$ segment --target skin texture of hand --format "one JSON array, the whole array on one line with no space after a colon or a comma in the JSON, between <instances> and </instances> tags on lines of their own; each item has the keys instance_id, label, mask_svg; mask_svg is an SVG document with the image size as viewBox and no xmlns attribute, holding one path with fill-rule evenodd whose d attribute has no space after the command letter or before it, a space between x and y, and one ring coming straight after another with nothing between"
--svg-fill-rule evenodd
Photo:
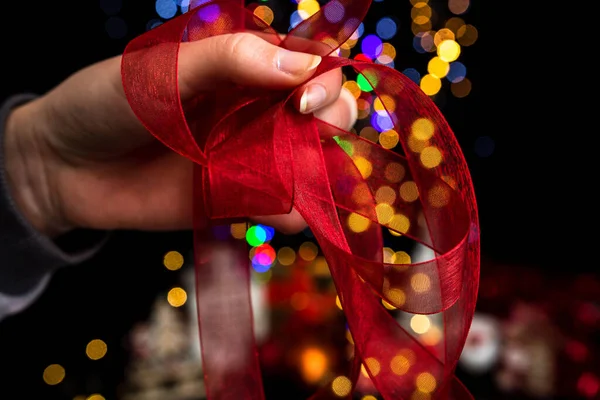
<instances>
[{"instance_id":1,"label":"skin texture of hand","mask_svg":"<svg viewBox=\"0 0 600 400\"><path fill-rule=\"evenodd\" d=\"M35 228L49 236L56 236L75 228L159 230L190 229L192 222L192 163L164 146L142 127L127 103L121 83L120 69L121 57L116 57L92 65L74 74L47 94L14 110L7 121L5 143L6 168L11 192L18 207ZM252 34L238 33L212 37L199 41L182 44L179 59L179 86L184 105L202 93L229 84L276 89L291 89L310 78L321 59L316 56L283 50ZM316 116L343 129L350 129L356 120L356 103L351 94L341 87L341 73L338 69L308 82L298 93L295 104L302 113L314 112ZM259 222L268 224L286 233L296 232L304 228L304 222L296 211L286 215L253 218Z\"/></svg>"}]
</instances>

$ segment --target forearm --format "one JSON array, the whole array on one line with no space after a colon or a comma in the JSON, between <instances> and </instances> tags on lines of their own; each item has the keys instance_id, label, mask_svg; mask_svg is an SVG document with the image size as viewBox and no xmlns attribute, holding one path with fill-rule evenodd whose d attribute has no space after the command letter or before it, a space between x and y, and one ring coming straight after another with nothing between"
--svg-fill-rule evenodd
<instances>
[{"instance_id":1,"label":"forearm","mask_svg":"<svg viewBox=\"0 0 600 400\"><path fill-rule=\"evenodd\" d=\"M13 110L18 110L19 106L35 98L32 94L13 97L0 106L0 295L0 318L5 314L19 311L36 296L44 285L48 275L62 266L79 263L87 259L97 251L105 240L106 234L101 232L88 232L73 239L58 238L54 240L44 234L44 223L35 219L43 217L44 208L30 203L37 180L29 171L24 171L32 160L18 158L35 157L35 150L19 149L12 135L27 134L28 127L19 132L20 125L19 121L25 114L13 114Z\"/></svg>"},{"instance_id":2,"label":"forearm","mask_svg":"<svg viewBox=\"0 0 600 400\"><path fill-rule=\"evenodd\" d=\"M37 137L40 125L48 125L49 121L45 121L43 111L38 104L39 100L34 100L17 106L7 114L4 135L4 160L6 183L10 194L15 206L26 220L38 232L49 237L55 237L70 230L65 226L61 226L59 219L54 217L52 210L58 210L52 203L54 197L49 188L48 166L41 140Z\"/></svg>"}]
</instances>

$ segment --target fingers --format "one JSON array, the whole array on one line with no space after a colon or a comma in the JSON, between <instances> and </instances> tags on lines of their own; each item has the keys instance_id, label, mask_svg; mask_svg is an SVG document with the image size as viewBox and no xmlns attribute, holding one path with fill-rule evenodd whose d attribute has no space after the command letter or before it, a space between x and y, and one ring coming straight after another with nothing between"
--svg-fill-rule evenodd
<instances>
[{"instance_id":1,"label":"fingers","mask_svg":"<svg viewBox=\"0 0 600 400\"><path fill-rule=\"evenodd\" d=\"M303 86L298 92L294 100L294 104L300 112L308 114L334 103L339 96L342 82L342 76L340 68L320 75Z\"/></svg>"},{"instance_id":2,"label":"fingers","mask_svg":"<svg viewBox=\"0 0 600 400\"><path fill-rule=\"evenodd\" d=\"M214 89L224 82L228 82L240 85L274 88L284 88L296 86L307 80L313 73L321 61L321 57L309 54L290 51L276 46L250 33L235 33L210 37L202 40L186 43L182 43L179 58L179 80L181 96L183 100L189 99L199 92Z\"/></svg>"},{"instance_id":3,"label":"fingers","mask_svg":"<svg viewBox=\"0 0 600 400\"><path fill-rule=\"evenodd\" d=\"M338 98L331 104L316 111L314 115L318 118L329 124L348 131L353 127L356 122L358 115L357 103L355 97L346 89L342 87ZM340 133L335 131L334 135Z\"/></svg>"},{"instance_id":4,"label":"fingers","mask_svg":"<svg viewBox=\"0 0 600 400\"><path fill-rule=\"evenodd\" d=\"M272 227L280 232L284 234L295 234L300 232L308 226L299 213L294 209L288 214L267 216L253 217L252 220L258 223Z\"/></svg>"}]
</instances>

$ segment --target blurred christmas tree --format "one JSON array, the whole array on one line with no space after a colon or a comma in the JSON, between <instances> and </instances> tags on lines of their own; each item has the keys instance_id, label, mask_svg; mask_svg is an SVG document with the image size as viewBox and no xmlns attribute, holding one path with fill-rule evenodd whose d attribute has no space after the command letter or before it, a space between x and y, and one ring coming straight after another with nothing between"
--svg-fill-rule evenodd
<instances>
[{"instance_id":1,"label":"blurred christmas tree","mask_svg":"<svg viewBox=\"0 0 600 400\"><path fill-rule=\"evenodd\" d=\"M128 377L125 387L124 400L199 400L205 398L205 392L201 364L191 351L193 337L189 334L187 322L177 308L171 306L162 296L155 303L149 323L136 326L131 335L131 342L133 353L133 358L128 373Z\"/></svg>"}]
</instances>

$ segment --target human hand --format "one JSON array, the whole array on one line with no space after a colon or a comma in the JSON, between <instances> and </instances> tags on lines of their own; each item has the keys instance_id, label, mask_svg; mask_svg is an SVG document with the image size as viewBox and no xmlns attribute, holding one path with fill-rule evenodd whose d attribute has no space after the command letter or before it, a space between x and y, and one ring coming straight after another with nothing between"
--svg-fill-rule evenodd
<instances>
[{"instance_id":1,"label":"human hand","mask_svg":"<svg viewBox=\"0 0 600 400\"><path fill-rule=\"evenodd\" d=\"M11 191L19 208L34 227L46 235L55 236L75 228L110 229L167 230L189 229L192 223L192 163L164 146L145 130L131 110L124 94L120 73L121 57L114 57L80 70L44 96L15 109L7 121L5 151L6 168ZM239 33L217 36L181 45L179 59L179 86L184 107L200 94L228 84L277 89L293 88L310 78L321 59L316 56L283 50L252 34ZM305 85L294 100L297 108L304 113L314 112L317 117L343 129L350 129L356 120L357 112L355 98L341 86L341 72L337 70L319 76ZM253 218L258 222L270 225L286 233L298 232L306 225L296 211L286 215Z\"/></svg>"}]
</instances>

